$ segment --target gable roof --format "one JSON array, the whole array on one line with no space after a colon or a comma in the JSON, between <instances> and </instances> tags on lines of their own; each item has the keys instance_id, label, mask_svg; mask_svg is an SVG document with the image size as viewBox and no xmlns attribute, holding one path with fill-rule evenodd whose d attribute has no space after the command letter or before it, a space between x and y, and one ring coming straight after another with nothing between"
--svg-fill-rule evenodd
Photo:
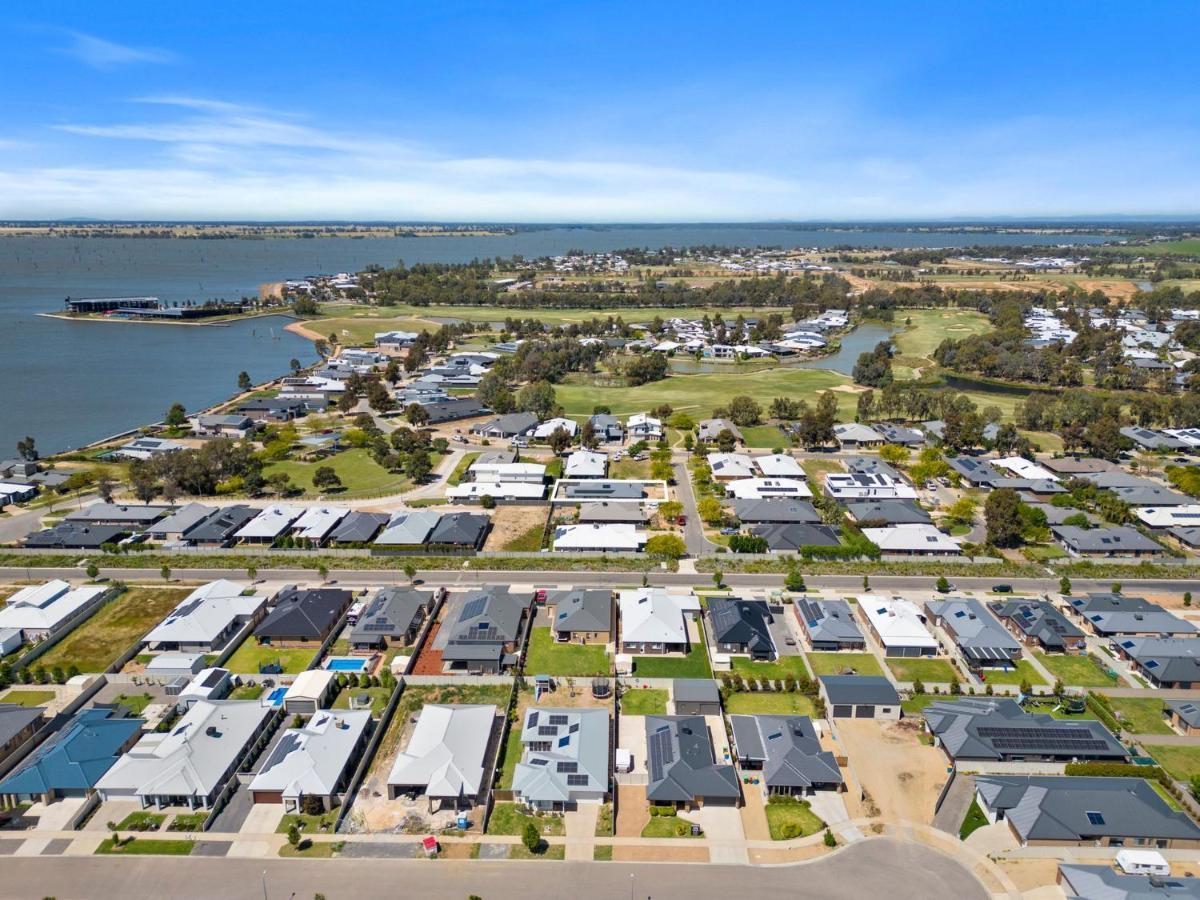
<instances>
[{"instance_id":1,"label":"gable roof","mask_svg":"<svg viewBox=\"0 0 1200 900\"><path fill-rule=\"evenodd\" d=\"M734 765L715 763L713 747L705 719L701 716L646 716L648 786L647 797L651 802L689 802L698 797L709 799L732 799L740 797L740 789Z\"/></svg>"},{"instance_id":2,"label":"gable roof","mask_svg":"<svg viewBox=\"0 0 1200 900\"><path fill-rule=\"evenodd\" d=\"M1152 636L1121 638L1118 646L1159 682L1200 682L1200 637L1167 637Z\"/></svg>"},{"instance_id":3,"label":"gable roof","mask_svg":"<svg viewBox=\"0 0 1200 900\"><path fill-rule=\"evenodd\" d=\"M817 524L821 522L821 518L810 501L789 498L775 499L766 499L737 499L733 504L735 516L742 522L747 524L768 523L780 523Z\"/></svg>"},{"instance_id":4,"label":"gable roof","mask_svg":"<svg viewBox=\"0 0 1200 900\"><path fill-rule=\"evenodd\" d=\"M751 653L775 653L775 647L768 624L773 620L765 601L713 596L709 599L708 610L713 629L713 640L718 643L728 643L745 645Z\"/></svg>"},{"instance_id":5,"label":"gable roof","mask_svg":"<svg viewBox=\"0 0 1200 900\"><path fill-rule=\"evenodd\" d=\"M1058 867L1060 884L1070 900L1179 900L1200 900L1200 878L1177 876L1154 876L1143 874L1124 874L1107 865L1080 865L1060 863Z\"/></svg>"},{"instance_id":6,"label":"gable roof","mask_svg":"<svg viewBox=\"0 0 1200 900\"><path fill-rule=\"evenodd\" d=\"M873 595L865 595L858 598L860 608L885 646L917 646L925 648L935 648L939 645L929 632L917 607L910 601L899 597L891 598Z\"/></svg>"},{"instance_id":7,"label":"gable roof","mask_svg":"<svg viewBox=\"0 0 1200 900\"><path fill-rule=\"evenodd\" d=\"M24 631L52 631L109 591L109 587L102 585L84 585L73 589L67 581L55 579L42 584L24 587L11 596L0 610L0 629L18 629Z\"/></svg>"},{"instance_id":8,"label":"gable roof","mask_svg":"<svg viewBox=\"0 0 1200 900\"><path fill-rule=\"evenodd\" d=\"M441 629L449 640L462 643L509 643L516 639L520 630L523 613L531 603L531 598L526 595L517 595L505 588L489 586L466 594L456 596Z\"/></svg>"},{"instance_id":9,"label":"gable roof","mask_svg":"<svg viewBox=\"0 0 1200 900\"><path fill-rule=\"evenodd\" d=\"M385 529L375 540L375 544L385 545L414 546L424 544L441 517L441 513L431 510L399 511L388 523Z\"/></svg>"},{"instance_id":10,"label":"gable roof","mask_svg":"<svg viewBox=\"0 0 1200 900\"><path fill-rule=\"evenodd\" d=\"M192 643L214 640L224 632L235 619L250 617L264 605L265 598L254 595L242 596L242 585L221 578L197 588L181 601L161 623L149 632L143 640L146 644L167 643Z\"/></svg>"},{"instance_id":11,"label":"gable roof","mask_svg":"<svg viewBox=\"0 0 1200 900\"><path fill-rule=\"evenodd\" d=\"M938 737L946 752L954 759L1003 760L1013 756L1035 755L1090 760L1128 760L1129 752L1098 720L1071 721L1056 719L1047 714L1031 714L1024 711L1018 702L1010 698L966 698L958 701L937 701L924 710L923 715L930 732Z\"/></svg>"},{"instance_id":12,"label":"gable roof","mask_svg":"<svg viewBox=\"0 0 1200 900\"><path fill-rule=\"evenodd\" d=\"M807 788L815 785L842 784L843 778L833 753L822 749L810 719L805 716L733 715L730 719L738 761L762 762L763 780L768 787Z\"/></svg>"},{"instance_id":13,"label":"gable roof","mask_svg":"<svg viewBox=\"0 0 1200 900\"><path fill-rule=\"evenodd\" d=\"M328 796L337 792L343 774L371 721L371 712L367 710L319 710L303 727L286 729L249 785L249 791L280 791L284 797L290 798L305 795Z\"/></svg>"},{"instance_id":14,"label":"gable roof","mask_svg":"<svg viewBox=\"0 0 1200 900\"><path fill-rule=\"evenodd\" d=\"M992 611L1000 618L1007 621L1020 632L1038 640L1046 647L1065 647L1065 639L1075 639L1084 637L1083 631L1065 617L1063 613L1048 600L1022 600L997 601L990 604Z\"/></svg>"},{"instance_id":15,"label":"gable roof","mask_svg":"<svg viewBox=\"0 0 1200 900\"><path fill-rule=\"evenodd\" d=\"M235 505L216 510L206 518L192 526L183 536L186 540L206 543L227 541L240 529L259 514L260 510L246 505Z\"/></svg>"},{"instance_id":16,"label":"gable roof","mask_svg":"<svg viewBox=\"0 0 1200 900\"><path fill-rule=\"evenodd\" d=\"M141 729L145 720L138 718L125 718L122 708L93 707L79 712L38 747L0 783L0 794L43 794L51 791L84 790L92 788L117 760L121 750Z\"/></svg>"},{"instance_id":17,"label":"gable roof","mask_svg":"<svg viewBox=\"0 0 1200 900\"><path fill-rule=\"evenodd\" d=\"M388 784L422 786L430 797L467 798L477 796L483 786L484 760L490 736L498 711L496 705L457 705L427 704L422 709L408 745L402 753L398 754L388 777Z\"/></svg>"},{"instance_id":18,"label":"gable roof","mask_svg":"<svg viewBox=\"0 0 1200 900\"><path fill-rule=\"evenodd\" d=\"M931 519L928 513L911 500L890 499L853 501L845 504L848 514L860 525L865 522L881 522L887 525L915 524L930 523Z\"/></svg>"},{"instance_id":19,"label":"gable roof","mask_svg":"<svg viewBox=\"0 0 1200 900\"><path fill-rule=\"evenodd\" d=\"M568 802L579 793L607 793L609 782L609 717L606 709L578 709L535 708L527 710L521 729L520 739L524 749L521 761L516 766L511 789L527 802ZM548 749L532 749L533 745L550 745Z\"/></svg>"},{"instance_id":20,"label":"gable roof","mask_svg":"<svg viewBox=\"0 0 1200 900\"><path fill-rule=\"evenodd\" d=\"M1126 526L1101 527L1086 529L1070 525L1055 525L1051 530L1057 538L1069 547L1079 552L1096 552L1111 553L1134 552L1164 552L1162 547L1133 528Z\"/></svg>"}]
</instances>

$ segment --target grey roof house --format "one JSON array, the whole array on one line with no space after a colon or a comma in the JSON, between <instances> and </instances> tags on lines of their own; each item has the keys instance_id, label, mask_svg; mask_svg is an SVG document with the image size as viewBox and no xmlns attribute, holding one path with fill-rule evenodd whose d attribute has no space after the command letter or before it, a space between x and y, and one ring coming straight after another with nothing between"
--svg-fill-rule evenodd
<instances>
[{"instance_id":1,"label":"grey roof house","mask_svg":"<svg viewBox=\"0 0 1200 900\"><path fill-rule=\"evenodd\" d=\"M999 666L1005 667L1021 658L1021 647L1012 635L994 618L989 614L981 602L972 598L950 598L943 600L925 602L925 607L932 620L943 628L955 643L970 667Z\"/></svg>"},{"instance_id":2,"label":"grey roof house","mask_svg":"<svg viewBox=\"0 0 1200 900\"><path fill-rule=\"evenodd\" d=\"M818 682L820 693L832 718L866 718L897 719L901 716L900 698L890 681L883 676L839 675L819 676Z\"/></svg>"},{"instance_id":3,"label":"grey roof house","mask_svg":"<svg viewBox=\"0 0 1200 900\"><path fill-rule=\"evenodd\" d=\"M461 670L495 673L516 664L518 647L532 600L530 596L514 594L503 588L490 587L454 597L434 642L435 649L441 650L443 660L451 671Z\"/></svg>"},{"instance_id":4,"label":"grey roof house","mask_svg":"<svg viewBox=\"0 0 1200 900\"><path fill-rule=\"evenodd\" d=\"M422 623L435 606L435 592L409 588L392 587L380 589L360 615L350 634L350 646L356 650L375 650L393 646L409 646L416 640Z\"/></svg>"},{"instance_id":5,"label":"grey roof house","mask_svg":"<svg viewBox=\"0 0 1200 900\"><path fill-rule=\"evenodd\" d=\"M1023 643L1038 646L1047 651L1062 652L1079 651L1085 646L1086 638L1083 631L1068 619L1055 605L1047 600L1022 600L995 601L989 604L991 610Z\"/></svg>"},{"instance_id":6,"label":"grey roof house","mask_svg":"<svg viewBox=\"0 0 1200 900\"><path fill-rule=\"evenodd\" d=\"M712 596L709 601L707 612L712 639L718 652L730 654L748 654L753 660L768 660L775 658L777 652L769 628L773 618L765 601Z\"/></svg>"},{"instance_id":7,"label":"grey roof house","mask_svg":"<svg viewBox=\"0 0 1200 900\"><path fill-rule=\"evenodd\" d=\"M550 626L555 639L560 642L595 643L608 643L613 631L613 602L611 590L603 589L577 589L551 593L546 602L547 608L553 608Z\"/></svg>"},{"instance_id":8,"label":"grey roof house","mask_svg":"<svg viewBox=\"0 0 1200 900\"><path fill-rule=\"evenodd\" d=\"M609 795L609 718L607 709L529 709L521 726L520 739L523 748L522 759L515 767L512 788L518 800L537 810L567 810L582 802L601 802Z\"/></svg>"},{"instance_id":9,"label":"grey roof house","mask_svg":"<svg viewBox=\"0 0 1200 900\"><path fill-rule=\"evenodd\" d=\"M690 807L714 804L738 803L742 797L735 766L716 762L713 744L705 719L700 716L645 716L648 779L646 797L653 804Z\"/></svg>"},{"instance_id":10,"label":"grey roof house","mask_svg":"<svg viewBox=\"0 0 1200 900\"><path fill-rule=\"evenodd\" d=\"M1194 635L1197 631L1196 627L1145 599L1110 593L1090 593L1083 596L1069 597L1067 609L1078 615L1088 623L1096 634L1102 636L1129 635Z\"/></svg>"},{"instance_id":11,"label":"grey roof house","mask_svg":"<svg viewBox=\"0 0 1200 900\"><path fill-rule=\"evenodd\" d=\"M1052 761L1057 762L1090 761L1128 762L1129 752L1098 720L1057 720L1048 714L1032 714L1025 712L1017 701L1010 698L971 698L935 702L923 711L926 728L934 737L936 745L941 747L952 760L1029 761Z\"/></svg>"},{"instance_id":12,"label":"grey roof house","mask_svg":"<svg viewBox=\"0 0 1200 900\"><path fill-rule=\"evenodd\" d=\"M1051 528L1054 536L1071 555L1091 557L1138 557L1162 555L1165 551L1163 547L1133 528L1126 526L1116 526L1092 528L1087 529L1069 525L1058 525Z\"/></svg>"},{"instance_id":13,"label":"grey roof house","mask_svg":"<svg viewBox=\"0 0 1200 900\"><path fill-rule=\"evenodd\" d=\"M1200 636L1181 637L1136 636L1118 639L1115 643L1118 654L1133 663L1136 670L1156 688L1183 689L1200 686Z\"/></svg>"},{"instance_id":14,"label":"grey roof house","mask_svg":"<svg viewBox=\"0 0 1200 900\"><path fill-rule=\"evenodd\" d=\"M758 524L751 529L753 535L764 538L770 552L789 553L797 553L806 547L836 547L840 545L837 529L828 525L818 524L789 523L785 524Z\"/></svg>"},{"instance_id":15,"label":"grey roof house","mask_svg":"<svg viewBox=\"0 0 1200 900\"><path fill-rule=\"evenodd\" d=\"M865 648L865 639L853 615L850 605L845 600L829 599L812 599L805 597L797 597L793 604L793 610L814 651L860 650Z\"/></svg>"},{"instance_id":16,"label":"grey roof house","mask_svg":"<svg viewBox=\"0 0 1200 900\"><path fill-rule=\"evenodd\" d=\"M833 753L822 749L811 721L807 716L735 715L729 717L733 733L735 753L742 770L760 771L769 794L796 795L810 794L818 790L836 790L842 787L844 780Z\"/></svg>"},{"instance_id":17,"label":"grey roof house","mask_svg":"<svg viewBox=\"0 0 1200 900\"><path fill-rule=\"evenodd\" d=\"M845 509L859 527L884 526L907 524L926 524L932 521L928 513L917 505L913 500L867 500L845 503Z\"/></svg>"},{"instance_id":18,"label":"grey roof house","mask_svg":"<svg viewBox=\"0 0 1200 900\"><path fill-rule=\"evenodd\" d=\"M502 415L483 423L473 426L470 431L489 437L508 438L525 435L534 429L539 423L538 417L532 413L523 412Z\"/></svg>"},{"instance_id":19,"label":"grey roof house","mask_svg":"<svg viewBox=\"0 0 1200 900\"><path fill-rule=\"evenodd\" d=\"M733 504L734 514L739 521L748 525L771 524L817 524L821 522L821 518L810 501L787 498L771 499L736 499Z\"/></svg>"}]
</instances>

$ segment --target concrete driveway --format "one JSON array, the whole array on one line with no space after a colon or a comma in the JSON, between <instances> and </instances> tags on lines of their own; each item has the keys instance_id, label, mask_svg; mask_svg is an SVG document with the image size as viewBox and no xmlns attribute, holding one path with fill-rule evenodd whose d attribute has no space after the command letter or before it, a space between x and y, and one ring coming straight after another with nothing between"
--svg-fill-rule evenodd
<instances>
[{"instance_id":1,"label":"concrete driveway","mask_svg":"<svg viewBox=\"0 0 1200 900\"><path fill-rule=\"evenodd\" d=\"M698 809L680 813L680 817L700 825L709 843L710 862L723 864L742 865L747 864L747 853L740 809L731 805L705 805Z\"/></svg>"},{"instance_id":2,"label":"concrete driveway","mask_svg":"<svg viewBox=\"0 0 1200 900\"><path fill-rule=\"evenodd\" d=\"M25 812L23 817L27 820L36 818L37 824L33 831L64 831L69 830L69 824L87 802L86 798L65 798L49 804L35 803ZM137 808L141 805L135 803L133 808Z\"/></svg>"},{"instance_id":3,"label":"concrete driveway","mask_svg":"<svg viewBox=\"0 0 1200 900\"><path fill-rule=\"evenodd\" d=\"M284 813L284 808L282 804L252 804L243 821L239 830L240 833L254 834L273 833L277 828Z\"/></svg>"}]
</instances>

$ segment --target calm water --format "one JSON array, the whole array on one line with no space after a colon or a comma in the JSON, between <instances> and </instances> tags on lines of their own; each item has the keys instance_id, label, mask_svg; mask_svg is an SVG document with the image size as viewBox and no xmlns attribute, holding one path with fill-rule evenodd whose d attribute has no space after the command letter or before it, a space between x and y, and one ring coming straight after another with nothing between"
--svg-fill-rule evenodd
<instances>
[{"instance_id":1,"label":"calm water","mask_svg":"<svg viewBox=\"0 0 1200 900\"><path fill-rule=\"evenodd\" d=\"M1062 243L1063 236L956 233L850 232L727 226L673 226L649 228L562 228L492 237L437 237L349 240L333 238L249 241L218 240L0 238L0 333L5 337L0 374L0 459L13 454L15 441L32 434L43 453L66 449L159 419L173 401L194 409L217 403L235 390L237 373L245 369L257 382L284 373L292 357L308 362L316 358L308 341L282 331L283 319L260 319L219 327L70 322L37 317L36 313L61 310L65 297L153 295L170 302L256 295L259 284L317 273L353 272L371 263L460 262L474 258L554 255L572 249L603 251L633 246L772 245L791 247L874 246L944 246ZM867 346L851 351L844 339L842 353L819 364L848 372L859 352L875 344L864 336ZM1070 236L1074 243L1095 243L1101 236Z\"/></svg>"}]
</instances>

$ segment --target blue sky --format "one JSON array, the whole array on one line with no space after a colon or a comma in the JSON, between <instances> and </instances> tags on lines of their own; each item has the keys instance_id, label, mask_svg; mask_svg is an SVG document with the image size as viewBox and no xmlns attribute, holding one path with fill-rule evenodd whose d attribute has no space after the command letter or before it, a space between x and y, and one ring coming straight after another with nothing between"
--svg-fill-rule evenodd
<instances>
[{"instance_id":1,"label":"blue sky","mask_svg":"<svg viewBox=\"0 0 1200 900\"><path fill-rule=\"evenodd\" d=\"M1200 23L1193 3L784 3L552 2L150 3L13 3L0 12L0 218L337 219L536 221L715 221L1200 213L1200 98L1194 68Z\"/></svg>"}]
</instances>

